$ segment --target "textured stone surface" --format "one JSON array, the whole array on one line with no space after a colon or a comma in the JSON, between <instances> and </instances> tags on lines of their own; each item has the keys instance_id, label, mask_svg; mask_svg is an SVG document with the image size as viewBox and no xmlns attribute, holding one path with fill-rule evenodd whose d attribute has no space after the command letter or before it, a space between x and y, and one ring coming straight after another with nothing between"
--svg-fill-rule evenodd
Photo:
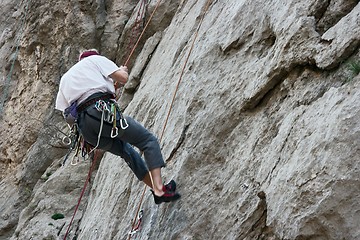
<instances>
[{"instance_id":1,"label":"textured stone surface","mask_svg":"<svg viewBox=\"0 0 360 240\"><path fill-rule=\"evenodd\" d=\"M207 1L173 1L162 2L132 59L130 78L119 101L125 112L141 122L159 137L167 166L163 171L165 181L175 178L183 198L175 203L155 205L150 192L146 189L142 205L143 215L141 230L132 238L139 239L360 239L359 194L360 84L359 74L349 68L349 63L359 63L359 22L360 6L357 0L345 1L300 0L281 1L211 1L178 89L164 133L163 128L183 66ZM60 114L52 110L59 77L76 61L79 48L97 48L121 65L128 54L127 47L139 3L135 1L77 1L49 3L44 0L31 4L14 78L1 120L1 166L0 239L56 239L64 236L87 174L88 161L75 166L59 166L66 151L60 140L68 129L61 120ZM70 239L76 235L80 239L127 239L144 187L133 175L120 157L105 153L81 204L70 233ZM8 1L0 4L15 18L0 26L4 37L16 29L14 23L22 16L15 9L23 9L23 2L16 8ZM1 38L0 50L8 60L13 53L8 47L14 43L14 37ZM152 0L145 11L147 19L157 3ZM54 221L50 218L55 213L62 213L66 218ZM27 125L21 117L24 113L27 117ZM3 67L1 74L5 76L8 70Z\"/></svg>"}]
</instances>

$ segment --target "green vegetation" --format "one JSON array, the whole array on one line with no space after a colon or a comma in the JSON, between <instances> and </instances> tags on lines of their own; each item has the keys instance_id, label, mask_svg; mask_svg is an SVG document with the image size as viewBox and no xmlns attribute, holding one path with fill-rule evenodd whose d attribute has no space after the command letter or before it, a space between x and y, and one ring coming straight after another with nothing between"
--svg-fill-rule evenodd
<instances>
[{"instance_id":1,"label":"green vegetation","mask_svg":"<svg viewBox=\"0 0 360 240\"><path fill-rule=\"evenodd\" d=\"M360 62L358 61L351 61L348 66L349 66L349 70L351 71L353 76L357 76L360 72Z\"/></svg>"},{"instance_id":2,"label":"green vegetation","mask_svg":"<svg viewBox=\"0 0 360 240\"><path fill-rule=\"evenodd\" d=\"M52 174L52 172L46 172L44 177L44 174L41 178L42 180L47 181Z\"/></svg>"},{"instance_id":3,"label":"green vegetation","mask_svg":"<svg viewBox=\"0 0 360 240\"><path fill-rule=\"evenodd\" d=\"M345 78L343 82L344 84L347 83L351 82L354 78L355 77L360 73L360 61L354 60L348 60L345 66L347 70L347 72L345 76Z\"/></svg>"},{"instance_id":4,"label":"green vegetation","mask_svg":"<svg viewBox=\"0 0 360 240\"><path fill-rule=\"evenodd\" d=\"M64 215L60 213L55 213L54 216L53 214L51 218L55 220L62 219L64 218Z\"/></svg>"}]
</instances>

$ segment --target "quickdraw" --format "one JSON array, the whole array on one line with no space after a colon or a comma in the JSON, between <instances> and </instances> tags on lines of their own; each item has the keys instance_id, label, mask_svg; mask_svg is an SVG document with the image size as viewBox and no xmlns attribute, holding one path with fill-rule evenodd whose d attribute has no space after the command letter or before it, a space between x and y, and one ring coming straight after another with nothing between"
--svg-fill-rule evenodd
<instances>
[{"instance_id":1,"label":"quickdraw","mask_svg":"<svg viewBox=\"0 0 360 240\"><path fill-rule=\"evenodd\" d=\"M130 236L134 235L136 233L141 230L141 225L143 214L143 210L140 210L138 215L137 217L137 221L134 227L133 228L129 233Z\"/></svg>"},{"instance_id":2,"label":"quickdraw","mask_svg":"<svg viewBox=\"0 0 360 240\"><path fill-rule=\"evenodd\" d=\"M62 143L67 146L71 146L74 142L77 134L77 130L76 125L71 126L69 125L68 125L70 129L70 131L69 135L63 137L62 139Z\"/></svg>"},{"instance_id":3,"label":"quickdraw","mask_svg":"<svg viewBox=\"0 0 360 240\"><path fill-rule=\"evenodd\" d=\"M127 129L129 125L128 124L126 119L123 115L121 111L119 106L116 101L113 101L112 103L112 107L114 107L114 116L117 110L118 114L119 112L120 119L120 121L119 119L121 129L125 130L126 129ZM115 120L116 122L116 117Z\"/></svg>"},{"instance_id":4,"label":"quickdraw","mask_svg":"<svg viewBox=\"0 0 360 240\"><path fill-rule=\"evenodd\" d=\"M62 165L63 166L64 166L69 156L72 151L77 145L79 138L80 135L76 124L75 124L70 127L70 125L69 124L70 131L69 135L62 138L62 143L67 146L70 146L68 151L64 158Z\"/></svg>"},{"instance_id":5,"label":"quickdraw","mask_svg":"<svg viewBox=\"0 0 360 240\"><path fill-rule=\"evenodd\" d=\"M120 125L120 128L124 130L129 126L126 119L123 116L116 101L111 101L111 103L108 103L103 100L98 100L95 104L95 108L100 112L102 112L102 118L101 120L105 121L111 124L113 124L113 126L110 137L112 138L116 138L119 134L119 130L117 126L117 115L118 113L120 117L119 121Z\"/></svg>"},{"instance_id":6,"label":"quickdraw","mask_svg":"<svg viewBox=\"0 0 360 240\"><path fill-rule=\"evenodd\" d=\"M103 113L102 115L102 119L107 122L110 123L112 123L114 119L113 115L110 109L109 108L107 103L103 100L98 100L95 104L95 106L96 110Z\"/></svg>"},{"instance_id":7,"label":"quickdraw","mask_svg":"<svg viewBox=\"0 0 360 240\"><path fill-rule=\"evenodd\" d=\"M79 154L81 151L81 157L86 158L86 156L89 152L86 146L86 142L85 141L78 131L77 126L75 123L71 128L70 132L68 136L63 137L62 142L65 146L70 146L68 151L64 158L62 165L63 166L64 166L71 152L75 149L77 150L71 159L70 165L76 165L80 162L80 158Z\"/></svg>"},{"instance_id":8,"label":"quickdraw","mask_svg":"<svg viewBox=\"0 0 360 240\"><path fill-rule=\"evenodd\" d=\"M111 107L111 111L114 117L113 122L113 127L111 133L111 138L116 138L118 135L118 129L116 125L116 108L115 104L112 104Z\"/></svg>"},{"instance_id":9,"label":"quickdraw","mask_svg":"<svg viewBox=\"0 0 360 240\"><path fill-rule=\"evenodd\" d=\"M120 126L124 131L127 127L128 128L129 125L128 124L126 119L125 118L121 118L120 121Z\"/></svg>"},{"instance_id":10,"label":"quickdraw","mask_svg":"<svg viewBox=\"0 0 360 240\"><path fill-rule=\"evenodd\" d=\"M77 165L80 161L79 153L81 148L81 140L80 140L77 141L76 152L72 158L71 162L69 163L74 166L75 165ZM81 139L81 137L79 138Z\"/></svg>"}]
</instances>

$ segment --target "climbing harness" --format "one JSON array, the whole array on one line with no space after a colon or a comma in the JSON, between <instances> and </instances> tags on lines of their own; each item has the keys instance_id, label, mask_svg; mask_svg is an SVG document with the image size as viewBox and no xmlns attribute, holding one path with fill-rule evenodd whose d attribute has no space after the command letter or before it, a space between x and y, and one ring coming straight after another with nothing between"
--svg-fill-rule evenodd
<instances>
[{"instance_id":1,"label":"climbing harness","mask_svg":"<svg viewBox=\"0 0 360 240\"><path fill-rule=\"evenodd\" d=\"M111 133L111 138L114 138L118 136L118 132L117 121L116 115L119 114L120 118L119 120L120 128L123 130L127 129L128 125L127 120L124 118L116 101L111 101L111 103L106 102L103 100L98 100L95 104L95 106L96 110L102 113L101 122L100 133L98 139L98 145L99 143L100 137L103 125L103 121L105 121L111 124L113 124L113 127Z\"/></svg>"},{"instance_id":2,"label":"climbing harness","mask_svg":"<svg viewBox=\"0 0 360 240\"><path fill-rule=\"evenodd\" d=\"M119 107L115 100L110 103L103 100L98 100L95 104L95 106L96 110L103 113L102 120L103 120L111 124L113 124L114 128L118 128L116 126L116 114L119 113L120 117L120 119L119 120L121 129L125 130L128 126L128 124L126 120L119 109Z\"/></svg>"},{"instance_id":3,"label":"climbing harness","mask_svg":"<svg viewBox=\"0 0 360 240\"><path fill-rule=\"evenodd\" d=\"M75 101L71 103L70 106L65 109L63 113L63 116L65 120L70 127L74 125L76 123L78 116L77 105L77 101Z\"/></svg>"},{"instance_id":4,"label":"climbing harness","mask_svg":"<svg viewBox=\"0 0 360 240\"><path fill-rule=\"evenodd\" d=\"M117 113L119 116L119 124L121 129L124 130L129 126L126 119L123 115L116 101L114 100L109 100L109 102L103 100L99 100L95 102L95 109L101 113L100 125L98 137L96 146L89 151L86 141L83 139L78 130L77 122L72 117L73 125L67 124L71 128L69 135L64 137L62 140L63 144L70 147L68 152L65 157L62 165L64 165L71 152L76 148L76 151L71 161L71 165L77 165L80 161L79 154L81 151L81 155L84 159L86 155L90 154L98 148L100 141L103 128L104 121L113 125L110 137L115 138L118 136L119 132L117 125Z\"/></svg>"}]
</instances>

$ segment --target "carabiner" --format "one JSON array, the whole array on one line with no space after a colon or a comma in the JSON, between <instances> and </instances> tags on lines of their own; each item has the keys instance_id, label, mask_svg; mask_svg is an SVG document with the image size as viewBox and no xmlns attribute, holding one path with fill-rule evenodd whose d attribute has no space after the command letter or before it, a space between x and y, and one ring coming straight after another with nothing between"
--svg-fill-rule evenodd
<instances>
[{"instance_id":1,"label":"carabiner","mask_svg":"<svg viewBox=\"0 0 360 240\"><path fill-rule=\"evenodd\" d=\"M113 127L111 133L111 138L114 138L118 136L118 128L117 127Z\"/></svg>"},{"instance_id":2,"label":"carabiner","mask_svg":"<svg viewBox=\"0 0 360 240\"><path fill-rule=\"evenodd\" d=\"M71 161L70 164L74 166L78 164L80 161L79 157L77 155L77 154L73 156Z\"/></svg>"},{"instance_id":3,"label":"carabiner","mask_svg":"<svg viewBox=\"0 0 360 240\"><path fill-rule=\"evenodd\" d=\"M95 107L97 111L102 112L104 110L104 106L105 102L101 100L100 100L95 103Z\"/></svg>"},{"instance_id":4,"label":"carabiner","mask_svg":"<svg viewBox=\"0 0 360 240\"><path fill-rule=\"evenodd\" d=\"M128 128L129 125L128 124L126 119L125 118L121 118L120 121L121 130L122 128L124 130Z\"/></svg>"},{"instance_id":5,"label":"carabiner","mask_svg":"<svg viewBox=\"0 0 360 240\"><path fill-rule=\"evenodd\" d=\"M141 225L143 214L143 210L139 210L141 211L139 212L137 218L137 222L135 226L133 228L129 233L130 236L134 235L136 233L141 230Z\"/></svg>"},{"instance_id":6,"label":"carabiner","mask_svg":"<svg viewBox=\"0 0 360 240\"><path fill-rule=\"evenodd\" d=\"M113 123L114 121L114 116L110 111L107 115L106 121L109 123Z\"/></svg>"},{"instance_id":7,"label":"carabiner","mask_svg":"<svg viewBox=\"0 0 360 240\"><path fill-rule=\"evenodd\" d=\"M67 146L70 146L72 142L71 138L68 136L64 136L62 139L62 143Z\"/></svg>"}]
</instances>

